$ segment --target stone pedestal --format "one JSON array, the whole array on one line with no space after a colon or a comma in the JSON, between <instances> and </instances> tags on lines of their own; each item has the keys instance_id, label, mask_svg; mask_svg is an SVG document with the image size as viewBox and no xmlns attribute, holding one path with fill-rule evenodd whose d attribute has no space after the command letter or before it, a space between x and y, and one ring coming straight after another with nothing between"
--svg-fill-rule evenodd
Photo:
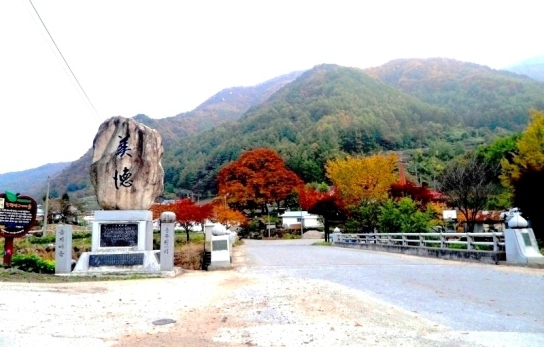
<instances>
[{"instance_id":1,"label":"stone pedestal","mask_svg":"<svg viewBox=\"0 0 544 347\"><path fill-rule=\"evenodd\" d=\"M112 211L95 211L92 235L92 251L83 253L80 257L73 272L75 274L92 274L99 273L103 274L114 273L160 273L160 250L153 251L153 234L152 215L151 211L129 210L114 210Z\"/></svg>"},{"instance_id":2,"label":"stone pedestal","mask_svg":"<svg viewBox=\"0 0 544 347\"><path fill-rule=\"evenodd\" d=\"M92 235L92 252L103 251L107 252L126 251L149 251L153 250L153 230L152 215L151 211L129 210L117 210L113 211L95 211Z\"/></svg>"}]
</instances>

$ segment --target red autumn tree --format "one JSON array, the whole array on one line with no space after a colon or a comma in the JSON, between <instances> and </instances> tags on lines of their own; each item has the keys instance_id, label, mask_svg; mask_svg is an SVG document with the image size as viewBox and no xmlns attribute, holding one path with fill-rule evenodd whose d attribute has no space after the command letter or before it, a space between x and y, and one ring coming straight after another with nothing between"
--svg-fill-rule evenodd
<instances>
[{"instance_id":1,"label":"red autumn tree","mask_svg":"<svg viewBox=\"0 0 544 347\"><path fill-rule=\"evenodd\" d=\"M247 209L262 208L262 212L267 212L267 204L276 203L279 208L280 201L284 201L296 186L303 184L299 177L293 172L287 169L283 159L274 150L270 149L261 148L243 153L239 159L229 164L221 169L218 174L217 179L219 195L224 197L225 203L238 210Z\"/></svg>"},{"instance_id":2,"label":"red autumn tree","mask_svg":"<svg viewBox=\"0 0 544 347\"><path fill-rule=\"evenodd\" d=\"M345 220L347 216L347 210L340 196L334 188L324 192L318 190L308 185L298 189L299 201L302 209L306 210L310 213L319 215L323 217L323 221L325 234L325 241L329 241L330 228L331 222L336 222Z\"/></svg>"},{"instance_id":3,"label":"red autumn tree","mask_svg":"<svg viewBox=\"0 0 544 347\"><path fill-rule=\"evenodd\" d=\"M166 204L155 204L152 208L154 218L158 218L162 212L168 211L170 212L174 212L176 216L176 220L185 230L187 237L187 242L190 242L189 235L190 230L198 223L203 223L208 218L213 217L213 204L208 204L198 205L190 198L177 200L172 203Z\"/></svg>"},{"instance_id":4,"label":"red autumn tree","mask_svg":"<svg viewBox=\"0 0 544 347\"><path fill-rule=\"evenodd\" d=\"M403 184L402 182L392 184L390 188L389 194L393 199L398 200L404 197L410 197L412 200L420 202L422 207L425 207L428 203L434 199L433 192L429 190L425 185L420 187L409 181Z\"/></svg>"}]
</instances>

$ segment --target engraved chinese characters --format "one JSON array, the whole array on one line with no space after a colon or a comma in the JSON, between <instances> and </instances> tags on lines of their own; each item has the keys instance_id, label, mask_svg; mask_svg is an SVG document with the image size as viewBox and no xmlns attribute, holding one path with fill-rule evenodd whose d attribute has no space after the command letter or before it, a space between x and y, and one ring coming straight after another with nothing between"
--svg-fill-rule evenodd
<instances>
[{"instance_id":1,"label":"engraved chinese characters","mask_svg":"<svg viewBox=\"0 0 544 347\"><path fill-rule=\"evenodd\" d=\"M148 210L163 190L164 171L160 162L163 154L162 141L158 132L132 119L121 117L113 117L103 123L100 127L93 144L94 153L90 171L91 181L94 185L99 205L105 210Z\"/></svg>"}]
</instances>

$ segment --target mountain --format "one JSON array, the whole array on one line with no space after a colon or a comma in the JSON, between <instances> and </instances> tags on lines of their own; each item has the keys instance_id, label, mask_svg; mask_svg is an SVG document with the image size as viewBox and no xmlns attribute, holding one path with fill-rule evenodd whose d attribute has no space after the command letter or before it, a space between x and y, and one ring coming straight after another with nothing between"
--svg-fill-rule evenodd
<instances>
[{"instance_id":1,"label":"mountain","mask_svg":"<svg viewBox=\"0 0 544 347\"><path fill-rule=\"evenodd\" d=\"M165 151L167 151L173 143L181 138L196 134L212 128L217 125L238 119L250 108L265 101L276 91L297 78L303 72L294 72L271 79L252 87L234 87L223 90L211 97L192 111L161 119L153 119L143 114L132 117L137 121L157 130L161 135ZM95 194L90 182L89 169L92 159L92 147L79 159L73 162L64 170L51 179L51 193L53 197L60 196L65 192L69 193L70 197L78 198ZM28 191L33 196L39 196L44 194L45 190L37 187Z\"/></svg>"},{"instance_id":2,"label":"mountain","mask_svg":"<svg viewBox=\"0 0 544 347\"><path fill-rule=\"evenodd\" d=\"M427 103L439 106L453 114L461 117L466 125L478 128L483 127L491 129L502 128L515 131L521 131L528 122L529 109L533 108L544 109L544 83L506 71L494 70L489 67L442 58L432 59L409 59L395 60L381 66L364 70L370 75L390 85Z\"/></svg>"},{"instance_id":3,"label":"mountain","mask_svg":"<svg viewBox=\"0 0 544 347\"><path fill-rule=\"evenodd\" d=\"M544 83L514 73L449 59L397 59L381 66L367 69L348 68L335 65L321 65L303 73L299 72L277 78L253 87L228 88L211 97L193 111L162 119L152 119L144 115L136 115L135 119L159 131L162 135L165 149L164 159L166 195L172 197L188 190L207 196L215 193L215 176L221 166L237 158L244 151L259 147L271 147L278 151L285 159L288 166L308 182L325 180L323 165L330 158L340 155L402 150L420 148L441 148L457 146L455 150L477 145L496 136L522 130L526 126L530 108L544 109ZM83 157L69 166L52 180L52 191L59 196L65 192L77 198L93 194L87 174L92 155L90 150Z\"/></svg>"},{"instance_id":4,"label":"mountain","mask_svg":"<svg viewBox=\"0 0 544 347\"><path fill-rule=\"evenodd\" d=\"M275 92L286 84L291 82L297 78L302 72L293 72L288 74L280 76L254 86L248 87L238 87L228 88L221 91L208 99L192 111L179 114L173 117L158 119L154 119L142 114L133 117L136 121L140 122L158 131L161 135L165 149L168 149L171 144L180 138L199 133L212 128L217 125L240 118L250 107L257 105L265 101Z\"/></svg>"},{"instance_id":5,"label":"mountain","mask_svg":"<svg viewBox=\"0 0 544 347\"><path fill-rule=\"evenodd\" d=\"M0 192L9 191L22 194L23 195L28 195L33 197L38 201L39 196L34 193L42 190L45 192L47 184L47 177L53 177L69 166L70 162L47 164L36 168L22 171L0 174Z\"/></svg>"},{"instance_id":6,"label":"mountain","mask_svg":"<svg viewBox=\"0 0 544 347\"><path fill-rule=\"evenodd\" d=\"M288 166L307 182L324 180L324 165L327 160L343 153L351 154L381 150L397 150L402 148L424 146L429 138L444 138L447 132L461 122L461 118L436 106L428 104L366 74L363 70L332 65L320 65L301 75L298 79L279 90L264 103L251 109L236 123L224 124L198 135L179 140L164 157L166 189L174 193L177 189L194 191L203 194L215 192L215 175L221 166L237 158L242 152L259 147L273 148L284 157Z\"/></svg>"},{"instance_id":7,"label":"mountain","mask_svg":"<svg viewBox=\"0 0 544 347\"><path fill-rule=\"evenodd\" d=\"M525 60L517 64L505 68L505 70L530 77L530 78L544 82L544 55L539 56Z\"/></svg>"}]
</instances>

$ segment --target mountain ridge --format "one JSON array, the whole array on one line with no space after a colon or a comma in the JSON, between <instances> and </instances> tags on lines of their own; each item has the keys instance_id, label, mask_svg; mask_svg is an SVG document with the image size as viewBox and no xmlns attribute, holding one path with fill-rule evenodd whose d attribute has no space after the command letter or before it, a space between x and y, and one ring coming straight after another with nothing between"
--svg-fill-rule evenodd
<instances>
[{"instance_id":1,"label":"mountain ridge","mask_svg":"<svg viewBox=\"0 0 544 347\"><path fill-rule=\"evenodd\" d=\"M166 190L171 196L187 190L213 192L213 175L222 164L237 158L241 151L274 143L290 167L309 180L323 177L314 166L325 162L334 153L366 153L377 150L396 150L404 146L426 146L430 142L424 138L430 134L437 141L448 141L461 136L470 137L474 134L487 134L517 131L527 122L529 105L544 108L544 84L512 72L492 69L481 65L444 58L427 59L403 59L389 62L381 66L365 69L343 67L331 64L318 65L311 70L284 75L251 87L239 87L227 88L215 94L192 111L161 119L153 119L141 113L132 118L160 131L166 151L163 160ZM52 180L52 189L59 195L66 191L78 198L92 193L87 174L92 153L91 149ZM215 151L210 159L197 147L202 145L195 138L203 138L211 145L224 148ZM224 138L245 132L253 135L223 142ZM194 157L180 161L177 155L187 149ZM314 73L312 85L303 83L310 73ZM267 131L267 127L276 127L277 132ZM482 105L496 111L489 113ZM326 140L330 136L339 138L331 141ZM448 134L446 128L453 129Z\"/></svg>"}]
</instances>

